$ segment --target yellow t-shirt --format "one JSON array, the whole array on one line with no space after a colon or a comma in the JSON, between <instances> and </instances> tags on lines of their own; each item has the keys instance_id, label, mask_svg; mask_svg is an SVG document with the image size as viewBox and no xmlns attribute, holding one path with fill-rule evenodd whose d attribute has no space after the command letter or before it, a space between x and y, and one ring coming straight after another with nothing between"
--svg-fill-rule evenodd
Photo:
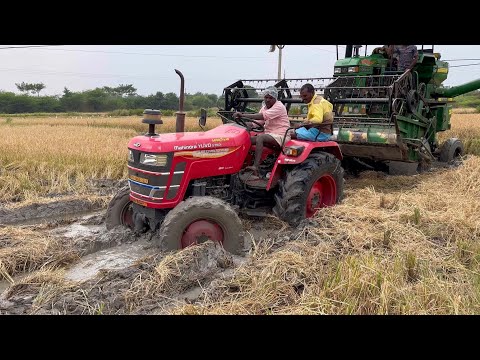
<instances>
[{"instance_id":1,"label":"yellow t-shirt","mask_svg":"<svg viewBox=\"0 0 480 360\"><path fill-rule=\"evenodd\" d=\"M308 104L308 109L307 120L316 123L322 123L328 116L329 120L332 117L333 105L327 100L322 97L315 94L312 99Z\"/></svg>"}]
</instances>

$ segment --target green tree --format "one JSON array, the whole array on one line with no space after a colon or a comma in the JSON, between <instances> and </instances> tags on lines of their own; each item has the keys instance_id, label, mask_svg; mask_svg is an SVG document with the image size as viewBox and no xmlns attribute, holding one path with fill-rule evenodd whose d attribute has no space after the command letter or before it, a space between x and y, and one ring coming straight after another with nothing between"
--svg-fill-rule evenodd
<instances>
[{"instance_id":1,"label":"green tree","mask_svg":"<svg viewBox=\"0 0 480 360\"><path fill-rule=\"evenodd\" d=\"M46 88L45 84L41 83L34 83L36 84L31 84L31 90L32 92L37 94L38 97L40 92L41 91Z\"/></svg>"},{"instance_id":2,"label":"green tree","mask_svg":"<svg viewBox=\"0 0 480 360\"><path fill-rule=\"evenodd\" d=\"M122 84L116 88L115 89L118 94L123 97L124 96L133 96L137 95L136 93L137 89L130 84L124 85Z\"/></svg>"},{"instance_id":3,"label":"green tree","mask_svg":"<svg viewBox=\"0 0 480 360\"><path fill-rule=\"evenodd\" d=\"M171 92L166 94L163 101L160 105L162 110L163 109L174 110L178 110L179 106L179 99L178 97L175 93Z\"/></svg>"},{"instance_id":4,"label":"green tree","mask_svg":"<svg viewBox=\"0 0 480 360\"><path fill-rule=\"evenodd\" d=\"M114 96L118 96L122 97L127 96L133 96L137 95L136 93L137 89L131 84L122 84L114 88L106 86L105 86L101 89L108 94Z\"/></svg>"},{"instance_id":5,"label":"green tree","mask_svg":"<svg viewBox=\"0 0 480 360\"><path fill-rule=\"evenodd\" d=\"M15 83L15 84L18 90L22 92L27 93L30 91L30 85L27 83L23 82L19 84L17 83Z\"/></svg>"},{"instance_id":6,"label":"green tree","mask_svg":"<svg viewBox=\"0 0 480 360\"><path fill-rule=\"evenodd\" d=\"M22 82L21 84L15 83L16 86L19 91L26 93L30 92L35 93L39 96L40 91L47 87L42 83L28 83Z\"/></svg>"}]
</instances>

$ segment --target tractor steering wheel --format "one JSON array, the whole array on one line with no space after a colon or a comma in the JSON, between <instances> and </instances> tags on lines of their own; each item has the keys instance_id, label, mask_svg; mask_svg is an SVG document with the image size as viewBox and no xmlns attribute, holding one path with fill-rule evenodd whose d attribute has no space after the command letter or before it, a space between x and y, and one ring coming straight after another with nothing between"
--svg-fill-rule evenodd
<instances>
[{"instance_id":1,"label":"tractor steering wheel","mask_svg":"<svg viewBox=\"0 0 480 360\"><path fill-rule=\"evenodd\" d=\"M260 123L255 120L243 117L241 117L237 119L240 121L241 121L248 130L251 131L259 133L266 131L264 125ZM256 125L258 126L256 127L251 127L251 128L247 125L243 119L247 119L249 123L250 122Z\"/></svg>"},{"instance_id":2,"label":"tractor steering wheel","mask_svg":"<svg viewBox=\"0 0 480 360\"><path fill-rule=\"evenodd\" d=\"M243 126L244 127L249 131L258 132L264 132L265 130L264 125L254 120L247 118L243 117L239 117L237 118L233 118L233 121L239 125ZM243 120L245 119L249 121L247 122L251 122L258 126L254 128L250 128L250 126ZM232 121L223 115L219 113L217 113L221 118L228 122Z\"/></svg>"}]
</instances>

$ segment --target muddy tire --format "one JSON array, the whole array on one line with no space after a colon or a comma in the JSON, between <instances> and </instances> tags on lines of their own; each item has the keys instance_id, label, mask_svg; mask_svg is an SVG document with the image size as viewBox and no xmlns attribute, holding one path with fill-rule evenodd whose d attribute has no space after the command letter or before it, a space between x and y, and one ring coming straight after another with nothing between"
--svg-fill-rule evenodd
<instances>
[{"instance_id":1,"label":"muddy tire","mask_svg":"<svg viewBox=\"0 0 480 360\"><path fill-rule=\"evenodd\" d=\"M106 214L106 219L105 221L107 230L110 230L119 225L122 225L133 229L134 225L132 216L133 212L131 205L132 203L129 198L130 192L129 186L125 186L113 197L108 206Z\"/></svg>"},{"instance_id":2,"label":"muddy tire","mask_svg":"<svg viewBox=\"0 0 480 360\"><path fill-rule=\"evenodd\" d=\"M330 206L336 204L343 198L344 177L344 171L339 160L334 155L323 152L318 153L313 153L302 163L286 172L285 178L279 182L279 191L275 195L275 205L273 209L274 213L282 220L287 222L292 226L297 226L301 221L307 217L312 217L318 207Z\"/></svg>"},{"instance_id":3,"label":"muddy tire","mask_svg":"<svg viewBox=\"0 0 480 360\"><path fill-rule=\"evenodd\" d=\"M200 243L209 240L217 241L221 243L226 251L235 254L242 254L244 247L244 234L242 222L232 207L226 202L216 198L208 196L198 196L187 199L181 202L166 215L165 219L160 228L159 234L156 238L157 245L162 249L167 250L178 250L194 244Z\"/></svg>"},{"instance_id":4,"label":"muddy tire","mask_svg":"<svg viewBox=\"0 0 480 360\"><path fill-rule=\"evenodd\" d=\"M455 138L449 138L441 145L439 160L442 162L451 163L455 160L458 160L464 153L464 148L462 143L459 139Z\"/></svg>"}]
</instances>

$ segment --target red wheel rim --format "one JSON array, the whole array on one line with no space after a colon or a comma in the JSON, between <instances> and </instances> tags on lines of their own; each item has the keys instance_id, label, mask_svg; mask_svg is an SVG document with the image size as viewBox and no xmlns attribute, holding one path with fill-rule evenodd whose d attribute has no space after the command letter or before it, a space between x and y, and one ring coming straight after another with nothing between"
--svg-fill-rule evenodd
<instances>
[{"instance_id":1,"label":"red wheel rim","mask_svg":"<svg viewBox=\"0 0 480 360\"><path fill-rule=\"evenodd\" d=\"M313 216L317 212L319 208L334 205L336 201L336 186L334 178L331 175L327 174L320 177L313 185L309 193L307 198L306 209L306 217L309 218Z\"/></svg>"},{"instance_id":2,"label":"red wheel rim","mask_svg":"<svg viewBox=\"0 0 480 360\"><path fill-rule=\"evenodd\" d=\"M134 228L133 213L133 209L131 205L131 202L128 202L122 210L121 215L121 221L122 225L127 226L132 229Z\"/></svg>"},{"instance_id":3,"label":"red wheel rim","mask_svg":"<svg viewBox=\"0 0 480 360\"><path fill-rule=\"evenodd\" d=\"M188 246L202 243L208 240L216 241L223 244L224 238L224 233L222 229L219 225L214 222L207 220L199 220L195 221L188 225L182 237L181 241L182 249Z\"/></svg>"}]
</instances>

